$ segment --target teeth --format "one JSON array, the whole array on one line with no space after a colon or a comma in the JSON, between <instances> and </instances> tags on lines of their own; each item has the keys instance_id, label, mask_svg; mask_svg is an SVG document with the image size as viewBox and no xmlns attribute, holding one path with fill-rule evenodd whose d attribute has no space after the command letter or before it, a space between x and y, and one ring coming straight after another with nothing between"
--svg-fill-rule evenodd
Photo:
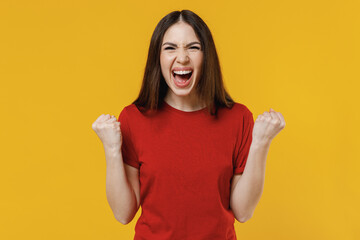
<instances>
[{"instance_id":1,"label":"teeth","mask_svg":"<svg viewBox=\"0 0 360 240\"><path fill-rule=\"evenodd\" d=\"M175 74L182 75L188 74L192 72L191 70L189 71L173 71Z\"/></svg>"}]
</instances>

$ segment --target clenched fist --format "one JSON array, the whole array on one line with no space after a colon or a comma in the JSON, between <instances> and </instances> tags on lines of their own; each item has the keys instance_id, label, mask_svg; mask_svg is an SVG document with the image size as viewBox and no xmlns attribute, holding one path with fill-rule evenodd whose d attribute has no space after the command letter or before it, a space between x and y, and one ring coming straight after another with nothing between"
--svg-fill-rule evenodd
<instances>
[{"instance_id":1,"label":"clenched fist","mask_svg":"<svg viewBox=\"0 0 360 240\"><path fill-rule=\"evenodd\" d=\"M98 117L94 123L92 124L92 128L96 133L102 142L104 146L104 148L115 148L120 149L121 147L122 141L122 137L120 127L120 122L117 121L116 117L108 114L102 114L102 115Z\"/></svg>"},{"instance_id":2,"label":"clenched fist","mask_svg":"<svg viewBox=\"0 0 360 240\"><path fill-rule=\"evenodd\" d=\"M253 136L253 141L263 144L270 144L270 143L275 136L285 127L285 121L283 116L280 112L276 112L272 109L271 108L269 112L266 111L262 114L258 116L255 122L253 129L252 138Z\"/></svg>"}]
</instances>

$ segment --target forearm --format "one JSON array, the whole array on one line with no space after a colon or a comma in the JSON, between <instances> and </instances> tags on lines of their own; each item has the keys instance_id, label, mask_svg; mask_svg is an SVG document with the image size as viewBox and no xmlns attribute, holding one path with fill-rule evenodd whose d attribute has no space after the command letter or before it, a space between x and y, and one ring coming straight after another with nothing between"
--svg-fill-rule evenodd
<instances>
[{"instance_id":1,"label":"forearm","mask_svg":"<svg viewBox=\"0 0 360 240\"><path fill-rule=\"evenodd\" d=\"M235 216L239 221L244 222L251 218L254 211L261 197L263 191L265 176L265 170L267 154L269 149L270 143L258 143L253 141L250 147L246 165L243 173L241 177L235 186L230 199L230 205L233 212Z\"/></svg>"},{"instance_id":2,"label":"forearm","mask_svg":"<svg viewBox=\"0 0 360 240\"><path fill-rule=\"evenodd\" d=\"M116 219L123 224L127 224L133 218L137 211L137 203L136 196L128 180L127 179L122 156L120 149L109 148L105 148L106 164L106 193L108 202L113 212Z\"/></svg>"}]
</instances>

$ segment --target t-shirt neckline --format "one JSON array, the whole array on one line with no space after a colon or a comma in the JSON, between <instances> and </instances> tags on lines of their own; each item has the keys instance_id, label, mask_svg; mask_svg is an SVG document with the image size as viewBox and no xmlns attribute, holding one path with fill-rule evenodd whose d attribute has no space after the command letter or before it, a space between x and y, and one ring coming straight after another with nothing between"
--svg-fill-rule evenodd
<instances>
[{"instance_id":1,"label":"t-shirt neckline","mask_svg":"<svg viewBox=\"0 0 360 240\"><path fill-rule=\"evenodd\" d=\"M170 111L185 115L192 115L201 113L205 111L206 109L206 107L203 108L198 110L192 111L186 111L180 110L176 108L175 108L170 105L165 101L163 100L164 105L165 109L169 110Z\"/></svg>"}]
</instances>

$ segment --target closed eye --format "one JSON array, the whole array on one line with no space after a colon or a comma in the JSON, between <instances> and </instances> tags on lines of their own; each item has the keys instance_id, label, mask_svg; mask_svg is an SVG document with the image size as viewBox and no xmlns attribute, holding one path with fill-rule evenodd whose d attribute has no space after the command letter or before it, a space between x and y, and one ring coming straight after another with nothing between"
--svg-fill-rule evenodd
<instances>
[{"instance_id":1,"label":"closed eye","mask_svg":"<svg viewBox=\"0 0 360 240\"><path fill-rule=\"evenodd\" d=\"M190 49L195 49L200 50L200 48L195 46L191 46L193 47L190 47ZM166 47L165 50L174 50L174 47Z\"/></svg>"}]
</instances>

